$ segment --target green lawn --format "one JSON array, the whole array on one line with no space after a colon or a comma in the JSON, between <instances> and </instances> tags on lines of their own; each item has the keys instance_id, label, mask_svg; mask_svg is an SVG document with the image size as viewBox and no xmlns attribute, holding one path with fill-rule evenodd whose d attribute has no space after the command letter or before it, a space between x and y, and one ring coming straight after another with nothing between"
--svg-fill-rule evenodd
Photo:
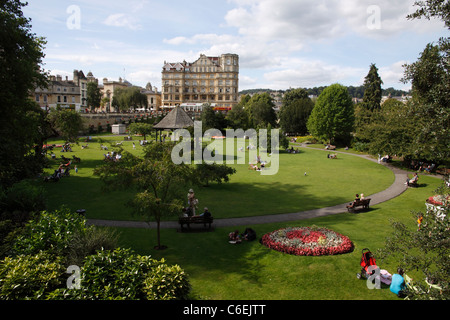
<instances>
[{"instance_id":1,"label":"green lawn","mask_svg":"<svg viewBox=\"0 0 450 320\"><path fill-rule=\"evenodd\" d=\"M227 234L237 228L217 228L212 232L190 233L180 233L173 229L162 229L162 244L167 245L168 249L160 251L152 249L156 242L156 230L118 228L121 233L121 246L131 248L141 254L147 254L158 259L164 258L169 264L179 264L189 275L193 289L192 294L195 299L215 299L219 300L238 299L278 300L319 299L331 300L338 299L397 299L386 287L379 290L368 290L365 281L355 278L360 269L361 250L366 247L373 251L383 246L384 240L391 232L390 219L400 220L414 227L415 221L410 214L411 210L425 210L424 202L440 184L440 180L433 177L422 176L420 188L410 189L395 199L372 207L370 211L358 214L345 213L321 218L285 223L264 224L251 226L256 230L259 238L265 233L287 226L324 226L349 237L355 243L355 250L351 253L336 256L308 257L291 256L267 249L257 241L231 246L227 241ZM262 176L257 172L249 170L247 165L233 165L237 171L229 183L196 189L201 206L208 206L216 218L252 216L299 211L344 203L353 198L355 193L363 193L367 196L382 190L392 184L394 177L391 171L380 165L350 154L339 154L337 159L328 159L324 151L302 149L300 154L280 154L280 166L278 174L273 176ZM73 209L86 208L88 218L127 220L133 219L124 203L134 195L131 191L102 193L100 180L92 175L93 168L102 163L103 153L98 142L91 142L88 149L82 150L80 146L74 146L74 152L63 155L70 158L73 154L82 158L78 173L57 183L46 183L49 209L58 208L62 203ZM113 142L122 140L125 149L131 152L141 152L135 139L137 150L133 150L131 141L123 141L123 137L110 136L101 138ZM393 273L397 265L379 265ZM63 153L56 152L58 158ZM245 227L238 227L241 232Z\"/></svg>"},{"instance_id":2,"label":"green lawn","mask_svg":"<svg viewBox=\"0 0 450 320\"><path fill-rule=\"evenodd\" d=\"M328 159L326 152L316 150L302 149L300 154L279 153L279 169L277 175L263 175L249 168L248 164L232 164L237 172L231 176L229 183L217 184L213 183L208 187L195 187L200 208L207 206L216 218L255 216L271 214L297 212L345 203L353 199L356 193L363 193L367 196L385 189L393 183L394 177L391 171L375 163L347 154L339 154L338 159ZM58 159L63 155L70 158L74 155L83 159L78 166L78 174L72 173L71 177L47 185L49 208L54 210L63 203L73 210L82 208L87 210L87 217L98 219L127 220L139 219L131 216L130 211L124 204L133 196L133 192L129 190L106 192L101 191L102 182L92 174L95 167L102 164L105 151L100 148L100 142L90 142L88 149L81 149L81 146L73 145L73 152L65 153L55 152ZM101 138L104 146L121 142L125 150L138 154L142 150L136 139L136 149L132 149L132 141L123 141L123 137L110 136ZM52 161L52 168L56 166L58 161ZM235 151L238 157L246 154ZM191 186L186 185L186 193ZM49 173L54 169L49 169Z\"/></svg>"},{"instance_id":3,"label":"green lawn","mask_svg":"<svg viewBox=\"0 0 450 320\"><path fill-rule=\"evenodd\" d=\"M132 248L142 254L148 254L158 259L165 258L169 263L181 265L190 276L194 296L198 299L233 300L259 299L264 300L294 300L308 299L321 300L398 299L384 286L379 290L368 290L365 280L357 280L356 275L360 270L361 249L368 248L373 252L384 245L384 240L391 232L390 219L404 222L411 227L415 227L415 220L411 214L411 210L425 210L425 200L440 185L440 180L432 177L421 177L422 187L408 190L398 197L388 202L373 206L369 212L355 214L347 213L314 219L284 223L267 224L250 226L256 230L259 237L268 232L288 226L308 226L315 225L329 228L347 236L354 242L355 250L351 253L334 256L308 257L292 256L268 249L256 241L233 246L227 242L227 234L236 228L216 228L213 232L197 233L179 233L172 229L162 230L162 242L169 247L163 251L152 250L156 240L156 230L120 228L122 246ZM393 273L398 268L396 264L388 265L378 261L380 267ZM237 227L241 232L245 227Z\"/></svg>"}]
</instances>

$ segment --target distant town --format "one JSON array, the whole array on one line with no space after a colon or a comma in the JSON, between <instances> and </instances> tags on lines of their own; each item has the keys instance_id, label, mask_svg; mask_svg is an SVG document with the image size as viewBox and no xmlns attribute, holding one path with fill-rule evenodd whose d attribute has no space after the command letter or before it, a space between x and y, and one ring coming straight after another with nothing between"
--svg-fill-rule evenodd
<instances>
[{"instance_id":1,"label":"distant town","mask_svg":"<svg viewBox=\"0 0 450 320\"><path fill-rule=\"evenodd\" d=\"M229 53L213 57L202 54L195 62L188 62L184 61L171 63L164 61L162 68L162 86L160 90L149 82L145 87L137 86L122 78L115 80L104 78L100 81L90 70L86 75L82 70L74 70L72 80L67 76L53 75L49 76L49 85L45 88L36 88L31 97L45 110L58 107L72 109L84 113L107 113L120 111L114 102L114 98L120 90L131 88L137 89L141 95L145 96L147 103L136 105L129 111L137 112L170 110L177 106L190 111L201 111L204 104L208 104L216 110L226 112L239 102L242 95L252 95L266 92L270 94L273 99L276 111L280 111L284 94L294 88L283 90L261 89L250 89L239 91L239 55ZM390 97L405 102L409 97L409 92L388 88L383 90L383 101ZM361 102L364 94L364 86L351 86L347 87L350 95L355 103ZM89 83L94 83L99 91L99 103L95 104L91 103L92 99L88 98L88 89ZM305 88L313 101L327 87L323 87Z\"/></svg>"}]
</instances>

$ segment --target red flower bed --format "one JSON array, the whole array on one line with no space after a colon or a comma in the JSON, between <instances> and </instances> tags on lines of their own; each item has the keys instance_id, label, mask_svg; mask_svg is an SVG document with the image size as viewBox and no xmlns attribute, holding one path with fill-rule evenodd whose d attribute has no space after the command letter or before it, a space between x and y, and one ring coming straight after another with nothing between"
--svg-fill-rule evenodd
<instances>
[{"instance_id":1,"label":"red flower bed","mask_svg":"<svg viewBox=\"0 0 450 320\"><path fill-rule=\"evenodd\" d=\"M265 234L262 238L261 243L271 249L290 254L297 255L315 256L326 255L331 255L347 253L353 251L353 244L348 237L347 237L328 229L315 227L291 227L287 228L281 229Z\"/></svg>"}]
</instances>

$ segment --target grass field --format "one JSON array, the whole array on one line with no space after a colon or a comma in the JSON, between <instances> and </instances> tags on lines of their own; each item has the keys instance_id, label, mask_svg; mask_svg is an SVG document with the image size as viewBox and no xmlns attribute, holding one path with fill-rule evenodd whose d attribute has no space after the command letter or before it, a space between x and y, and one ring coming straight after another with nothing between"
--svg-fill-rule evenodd
<instances>
[{"instance_id":1,"label":"grass field","mask_svg":"<svg viewBox=\"0 0 450 320\"><path fill-rule=\"evenodd\" d=\"M363 193L367 196L385 189L393 183L394 176L391 171L382 166L349 154L339 154L338 159L328 159L325 152L316 150L302 149L300 154L279 153L279 169L277 175L263 175L249 168L249 164L235 164L229 165L236 169L236 174L232 175L229 183L217 184L212 183L209 187L196 187L195 191L200 207L207 206L216 218L255 216L271 214L297 212L345 203L352 200L356 193ZM65 153L56 152L57 161L53 161L49 174L58 163L61 155L70 158L74 155L82 159L76 175L73 171L71 177L46 186L48 191L49 208L56 209L62 202L74 210L82 208L86 209L88 218L119 220L128 220L139 219L132 216L125 204L134 194L132 190L124 190L105 193L101 191L102 184L98 177L92 176L95 166L102 165L105 151L101 149L99 142L90 142L88 149L81 149L81 146L73 145L73 152ZM137 149L133 149L131 141L123 141L123 137L113 136L101 137L103 146L121 142L124 150L137 154L141 151L138 141L134 141ZM234 155L242 156L236 149ZM186 193L191 186L186 185Z\"/></svg>"},{"instance_id":2,"label":"grass field","mask_svg":"<svg viewBox=\"0 0 450 320\"><path fill-rule=\"evenodd\" d=\"M260 224L252 226L260 237L265 233L287 226L308 226L315 225L329 228L350 238L356 247L352 253L336 256L304 257L292 256L268 249L256 241L231 246L227 241L227 234L237 228L216 228L213 232L181 233L174 229L162 229L162 242L169 249L157 251L152 248L156 243L156 231L151 229L119 228L121 246L131 248L141 254L146 254L158 259L164 258L169 264L179 264L190 276L193 298L223 300L299 300L372 300L397 299L386 286L379 290L368 290L365 281L356 279L363 247L373 251L383 246L385 238L391 233L390 219L400 220L414 228L415 222L410 210L425 210L425 201L442 182L437 178L422 176L420 188L409 189L397 198L372 207L370 211L357 214L344 213L327 217L284 223ZM328 159L323 151L302 149L300 154L280 154L280 172L273 176L262 176L257 172L249 170L247 165L234 165L237 171L228 184L216 184L195 190L201 205L209 206L215 218L251 216L300 211L344 203L353 199L355 193L363 193L367 196L387 188L393 181L394 177L391 171L373 162L348 154L339 154L338 159ZM56 183L44 183L47 192L49 209L58 208L62 203L73 209L86 208L88 218L127 220L133 219L124 203L133 195L132 191L102 193L100 180L92 175L93 168L102 163L103 153L98 142L91 142L88 149L81 150L81 146L74 146L74 152L63 155L70 157L74 154L82 159L77 173ZM133 150L131 142L125 141L122 146L130 152L140 152L136 141L137 150ZM392 272L398 267L394 264L380 264L382 268ZM102 137L104 145L108 141L120 141L119 136ZM56 152L58 158L62 154Z\"/></svg>"}]
</instances>

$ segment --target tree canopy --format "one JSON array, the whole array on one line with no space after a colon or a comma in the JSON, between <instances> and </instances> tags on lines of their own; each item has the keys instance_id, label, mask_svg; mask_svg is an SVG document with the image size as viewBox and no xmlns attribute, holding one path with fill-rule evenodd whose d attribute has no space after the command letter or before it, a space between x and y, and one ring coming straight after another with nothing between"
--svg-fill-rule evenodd
<instances>
[{"instance_id":1,"label":"tree canopy","mask_svg":"<svg viewBox=\"0 0 450 320\"><path fill-rule=\"evenodd\" d=\"M339 84L333 84L325 89L318 98L307 123L307 127L311 134L330 143L334 143L337 140L348 140L354 124L354 106L351 98L346 88Z\"/></svg>"},{"instance_id":2,"label":"tree canopy","mask_svg":"<svg viewBox=\"0 0 450 320\"><path fill-rule=\"evenodd\" d=\"M115 90L112 103L112 106L121 111L126 111L130 109L143 108L148 109L148 103L147 96L141 92L138 87L128 87L126 88L119 88Z\"/></svg>"},{"instance_id":3,"label":"tree canopy","mask_svg":"<svg viewBox=\"0 0 450 320\"><path fill-rule=\"evenodd\" d=\"M35 165L40 162L35 155L30 152L36 144L42 144L42 138L36 128L45 124L34 121L45 118L40 116L41 110L34 102L29 99L29 92L33 92L36 87L47 87L47 76L42 67L44 55L43 50L46 43L44 38L36 36L31 30L30 19L24 17L22 9L26 4L16 0L0 1L0 82L2 86L0 93L0 106L2 115L0 125L0 185L8 185L25 177L35 174L37 172L31 172L28 164L32 161ZM40 170L42 166L36 165L33 169ZM35 151L39 152L43 149L39 148Z\"/></svg>"},{"instance_id":4,"label":"tree canopy","mask_svg":"<svg viewBox=\"0 0 450 320\"><path fill-rule=\"evenodd\" d=\"M307 126L307 122L310 115L314 107L314 102L310 99L306 90L300 88L288 92L284 95L282 103L282 107L279 115L280 121L280 125L282 129L285 133L289 133L301 135L306 135L308 131Z\"/></svg>"}]
</instances>

